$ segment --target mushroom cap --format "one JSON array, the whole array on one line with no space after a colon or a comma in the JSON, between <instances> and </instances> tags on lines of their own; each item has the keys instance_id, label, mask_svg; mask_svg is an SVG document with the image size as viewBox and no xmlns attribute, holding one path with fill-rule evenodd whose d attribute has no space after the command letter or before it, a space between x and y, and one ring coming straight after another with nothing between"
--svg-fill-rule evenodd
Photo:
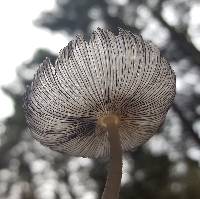
<instances>
[{"instance_id":1,"label":"mushroom cap","mask_svg":"<svg viewBox=\"0 0 200 199\"><path fill-rule=\"evenodd\" d=\"M143 40L141 36L121 29L120 28L117 36L110 31L105 31L99 28L92 35L90 41L86 42L82 36L77 36L75 40L71 41L65 48L61 50L54 65L53 66L48 58L43 61L34 77L32 83L27 89L24 100L24 107L27 123L33 137L42 144L56 151L69 154L74 156L91 157L96 158L109 156L110 151L109 148L108 133L104 127L98 124L98 119L106 115L115 114L120 118L119 132L121 141L122 149L125 151L132 150L144 143L156 132L164 120L168 110L174 99L175 95L175 75L166 59L160 55L160 51L152 42Z\"/></svg>"}]
</instances>

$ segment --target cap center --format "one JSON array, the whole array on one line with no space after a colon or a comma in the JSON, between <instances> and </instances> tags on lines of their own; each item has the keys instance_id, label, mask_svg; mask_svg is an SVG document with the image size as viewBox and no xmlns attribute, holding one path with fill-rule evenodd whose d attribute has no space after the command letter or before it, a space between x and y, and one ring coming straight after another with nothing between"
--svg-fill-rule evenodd
<instances>
[{"instance_id":1,"label":"cap center","mask_svg":"<svg viewBox=\"0 0 200 199\"><path fill-rule=\"evenodd\" d=\"M115 114L108 114L110 115L106 115L99 118L98 122L101 126L106 128L110 126L119 126L120 122L120 120L119 116L118 116Z\"/></svg>"}]
</instances>

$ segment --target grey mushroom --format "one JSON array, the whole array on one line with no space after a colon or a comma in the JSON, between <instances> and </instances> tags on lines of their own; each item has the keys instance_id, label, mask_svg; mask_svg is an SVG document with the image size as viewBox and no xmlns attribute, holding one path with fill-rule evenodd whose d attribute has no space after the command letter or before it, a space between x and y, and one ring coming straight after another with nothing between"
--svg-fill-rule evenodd
<instances>
[{"instance_id":1,"label":"grey mushroom","mask_svg":"<svg viewBox=\"0 0 200 199\"><path fill-rule=\"evenodd\" d=\"M118 199L122 173L122 152L127 151L134 150L139 146L145 143L159 128L163 122L175 96L175 75L166 59L160 55L160 51L152 42L143 40L141 36L124 30L120 29L118 35L98 28L92 35L90 41L85 41L83 37L79 36L68 44L68 46L61 50L57 59L53 66L48 58L43 61L34 77L32 83L25 93L24 106L26 120L32 136L42 144L49 147L53 150L75 156L90 157L88 158L110 157L110 166L108 171L108 175L102 199Z\"/></svg>"}]
</instances>

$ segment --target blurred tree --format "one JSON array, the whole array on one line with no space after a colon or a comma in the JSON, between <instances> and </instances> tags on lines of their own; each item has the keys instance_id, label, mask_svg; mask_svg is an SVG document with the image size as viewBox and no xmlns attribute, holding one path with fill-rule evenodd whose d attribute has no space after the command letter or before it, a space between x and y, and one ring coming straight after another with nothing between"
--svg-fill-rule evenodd
<instances>
[{"instance_id":1,"label":"blurred tree","mask_svg":"<svg viewBox=\"0 0 200 199\"><path fill-rule=\"evenodd\" d=\"M121 192L121 199L170 199L200 199L200 193L199 187L200 181L200 171L199 167L200 157L199 121L200 109L199 103L200 95L200 53L194 41L194 37L191 31L190 14L198 1L170 0L151 1L145 0L57 0L57 7L51 12L46 12L37 20L36 24L54 31L63 31L70 34L84 33L88 39L91 31L98 26L112 29L116 33L118 26L142 34L145 39L150 39L160 46L162 52L170 61L175 68L178 83L176 100L160 133L156 135L143 147L132 153L127 153L125 157L129 166L129 170L123 174L128 176L128 180L123 184ZM18 81L13 85L3 89L13 99L15 107L15 114L4 121L0 136L0 198L11 198L34 199L47 198L58 199L62 198L73 199L80 198L86 194L88 190L100 196L104 185L106 170L104 161L99 160L85 165L86 160L76 162L76 159L72 159L44 148L38 144L28 135L22 107L23 103L23 93L26 85L30 83L38 64L47 56L54 62L57 57L50 52L42 49L35 53L31 62L23 64L18 71Z\"/></svg>"}]
</instances>

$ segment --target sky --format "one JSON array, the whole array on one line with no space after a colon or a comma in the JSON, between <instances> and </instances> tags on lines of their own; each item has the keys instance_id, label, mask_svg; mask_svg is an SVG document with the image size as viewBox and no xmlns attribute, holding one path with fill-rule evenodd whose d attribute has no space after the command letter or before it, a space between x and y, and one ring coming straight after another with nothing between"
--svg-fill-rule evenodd
<instances>
[{"instance_id":1,"label":"sky","mask_svg":"<svg viewBox=\"0 0 200 199\"><path fill-rule=\"evenodd\" d=\"M56 53L68 43L67 37L61 34L56 34L44 29L37 27L32 22L39 17L42 11L50 10L54 8L55 4L55 0L33 0L35 1L20 0L15 1L7 0L5 1L1 1L0 12L1 35L0 40L0 52L1 56L0 77L0 87L4 86L14 81L16 77L16 68L20 66L24 62L30 59L33 55L37 48L47 48ZM4 94L0 88L0 121L13 113L13 107L12 100Z\"/></svg>"}]
</instances>

